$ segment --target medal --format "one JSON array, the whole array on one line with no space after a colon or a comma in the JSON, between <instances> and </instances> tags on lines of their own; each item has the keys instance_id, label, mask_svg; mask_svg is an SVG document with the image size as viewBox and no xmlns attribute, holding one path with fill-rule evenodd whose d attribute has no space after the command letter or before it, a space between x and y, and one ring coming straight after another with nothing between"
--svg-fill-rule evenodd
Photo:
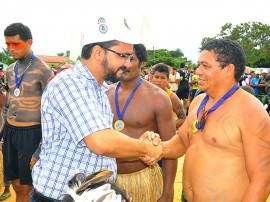
<instances>
[{"instance_id":1,"label":"medal","mask_svg":"<svg viewBox=\"0 0 270 202\"><path fill-rule=\"evenodd\" d=\"M136 86L132 91L127 100L121 113L120 108L118 102L118 91L121 85L121 82L118 83L116 87L115 96L115 103L116 111L118 119L114 124L114 129L118 131L122 131L124 129L125 125L123 121L124 114L133 96L135 92L142 82L143 79L141 77L136 85Z\"/></svg>"},{"instance_id":2,"label":"medal","mask_svg":"<svg viewBox=\"0 0 270 202\"><path fill-rule=\"evenodd\" d=\"M14 96L17 97L20 95L20 89L18 88L17 87L14 91Z\"/></svg>"},{"instance_id":3,"label":"medal","mask_svg":"<svg viewBox=\"0 0 270 202\"><path fill-rule=\"evenodd\" d=\"M192 124L192 125L191 129L193 133L196 133L198 130L197 125L199 125L199 121L198 120L194 120Z\"/></svg>"},{"instance_id":4,"label":"medal","mask_svg":"<svg viewBox=\"0 0 270 202\"><path fill-rule=\"evenodd\" d=\"M117 120L114 124L114 128L115 130L120 132L121 131L123 130L125 125L123 121L121 120Z\"/></svg>"},{"instance_id":5,"label":"medal","mask_svg":"<svg viewBox=\"0 0 270 202\"><path fill-rule=\"evenodd\" d=\"M196 133L196 129L199 130L203 130L206 121L206 117L211 113L217 109L220 105L236 92L239 88L238 83L237 83L219 100L208 110L204 112L203 113L202 118L199 120L201 121L195 120L192 125L192 132L193 130L193 124L196 128L194 130ZM200 114L200 113L205 110L205 107L207 102L210 96L206 95L203 100L199 106L199 107L197 111L197 119L200 119L198 118Z\"/></svg>"},{"instance_id":6,"label":"medal","mask_svg":"<svg viewBox=\"0 0 270 202\"><path fill-rule=\"evenodd\" d=\"M15 78L15 81L16 87L14 91L14 96L17 97L21 94L19 93L21 93L19 88L25 74L25 73L31 65L34 58L34 56L33 51L31 57L31 58L28 64L23 72L19 78L18 73L19 60L18 62L17 60L14 71L15 75L14 74Z\"/></svg>"}]
</instances>

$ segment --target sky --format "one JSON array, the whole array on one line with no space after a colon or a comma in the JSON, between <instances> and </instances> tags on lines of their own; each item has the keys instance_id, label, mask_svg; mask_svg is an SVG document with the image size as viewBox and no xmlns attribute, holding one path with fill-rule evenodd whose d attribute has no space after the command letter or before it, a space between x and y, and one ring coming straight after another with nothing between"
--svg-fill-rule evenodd
<instances>
[{"instance_id":1,"label":"sky","mask_svg":"<svg viewBox=\"0 0 270 202\"><path fill-rule=\"evenodd\" d=\"M94 15L104 15L109 14L113 16L120 14L127 17L130 27L140 33L144 18L148 25L142 35L143 42L148 49L160 49L164 48L170 50L181 49L187 59L196 63L199 55L199 48L203 37L213 37L220 33L222 26L227 23L231 23L234 25L247 22L260 22L270 25L270 0L186 0L138 0L134 1L120 0L78 0L74 1L70 0L48 0L44 1L36 0L15 0L9 1L5 0L1 2L0 34L0 48L6 48L5 41L3 34L5 28L10 24L16 22L20 22L26 25L32 30L33 40L32 50L37 55L56 55L61 52L71 51L72 58L75 54L80 54L80 37L81 33L88 25L89 19Z\"/></svg>"}]
</instances>

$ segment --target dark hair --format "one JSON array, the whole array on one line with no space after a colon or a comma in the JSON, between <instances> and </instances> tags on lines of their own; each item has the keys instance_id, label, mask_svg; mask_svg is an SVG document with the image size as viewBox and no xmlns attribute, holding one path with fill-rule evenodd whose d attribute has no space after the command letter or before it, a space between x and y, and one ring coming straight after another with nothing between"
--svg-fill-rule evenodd
<instances>
[{"instance_id":1,"label":"dark hair","mask_svg":"<svg viewBox=\"0 0 270 202\"><path fill-rule=\"evenodd\" d=\"M142 44L135 44L134 47L135 53L139 61L139 67L141 63L142 62L147 62L148 58L146 47Z\"/></svg>"},{"instance_id":2,"label":"dark hair","mask_svg":"<svg viewBox=\"0 0 270 202\"><path fill-rule=\"evenodd\" d=\"M160 63L156 65L153 70L153 74L155 74L155 72L159 72L167 74L166 75L168 79L169 77L169 69L167 65L163 63Z\"/></svg>"},{"instance_id":3,"label":"dark hair","mask_svg":"<svg viewBox=\"0 0 270 202\"><path fill-rule=\"evenodd\" d=\"M223 39L218 39L207 42L202 48L202 52L204 50L212 51L217 55L216 60L220 64L222 68L232 63L235 67L235 74L234 76L237 81L239 81L245 70L246 64L246 60L244 51L242 47L235 41Z\"/></svg>"},{"instance_id":4,"label":"dark hair","mask_svg":"<svg viewBox=\"0 0 270 202\"><path fill-rule=\"evenodd\" d=\"M17 35L19 35L21 40L26 41L30 39L32 39L32 35L30 29L26 26L21 23L12 23L14 24L10 24L4 31L4 35L5 37L9 37Z\"/></svg>"},{"instance_id":5,"label":"dark hair","mask_svg":"<svg viewBox=\"0 0 270 202\"><path fill-rule=\"evenodd\" d=\"M255 96L255 94L254 89L250 86L241 86L242 89L246 91Z\"/></svg>"},{"instance_id":6,"label":"dark hair","mask_svg":"<svg viewBox=\"0 0 270 202\"><path fill-rule=\"evenodd\" d=\"M116 45L120 42L119 41L113 40L111 41L107 41L103 42L95 43L88 44L83 46L81 54L81 57L85 59L89 59L91 55L91 50L92 52L93 47L97 45L103 48L111 48L111 47Z\"/></svg>"},{"instance_id":7,"label":"dark hair","mask_svg":"<svg viewBox=\"0 0 270 202\"><path fill-rule=\"evenodd\" d=\"M265 78L266 81L268 82L270 79L270 73L268 73Z\"/></svg>"},{"instance_id":8,"label":"dark hair","mask_svg":"<svg viewBox=\"0 0 270 202\"><path fill-rule=\"evenodd\" d=\"M183 63L180 63L180 67L181 69L185 67L185 63L181 62Z\"/></svg>"}]
</instances>

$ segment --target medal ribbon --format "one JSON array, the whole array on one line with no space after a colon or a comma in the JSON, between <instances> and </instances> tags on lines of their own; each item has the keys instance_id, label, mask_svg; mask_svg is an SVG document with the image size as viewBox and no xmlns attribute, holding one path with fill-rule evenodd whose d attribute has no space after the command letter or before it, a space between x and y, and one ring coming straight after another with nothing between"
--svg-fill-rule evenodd
<instances>
[{"instance_id":1,"label":"medal ribbon","mask_svg":"<svg viewBox=\"0 0 270 202\"><path fill-rule=\"evenodd\" d=\"M199 130L202 130L205 124L206 118L210 113L214 111L226 100L237 90L239 89L239 88L238 84L235 84L219 101L213 106L208 110L204 118L203 116L200 122L199 120L196 124L196 128ZM200 105L197 112L197 120L198 118L200 113L205 106L210 96L206 95Z\"/></svg>"},{"instance_id":2,"label":"medal ribbon","mask_svg":"<svg viewBox=\"0 0 270 202\"><path fill-rule=\"evenodd\" d=\"M118 102L118 92L120 85L121 87L121 82L118 83L116 88L115 97L115 104L117 115L119 120L123 120L123 117L126 110L135 92L142 82L143 78L142 80L141 76L137 84L136 85L136 86L132 91L127 100L121 113L120 110Z\"/></svg>"},{"instance_id":3,"label":"medal ribbon","mask_svg":"<svg viewBox=\"0 0 270 202\"><path fill-rule=\"evenodd\" d=\"M19 87L21 83L25 73L30 66L34 58L34 55L32 51L31 59L28 64L26 68L20 77L19 79L18 76L18 62L16 63L15 70L15 78L16 88L20 88Z\"/></svg>"}]
</instances>

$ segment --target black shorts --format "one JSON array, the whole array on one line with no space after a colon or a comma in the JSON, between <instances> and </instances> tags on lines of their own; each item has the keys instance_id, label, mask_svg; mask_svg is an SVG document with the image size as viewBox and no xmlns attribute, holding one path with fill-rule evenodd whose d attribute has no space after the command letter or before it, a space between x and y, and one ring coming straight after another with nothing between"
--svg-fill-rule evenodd
<instances>
[{"instance_id":1,"label":"black shorts","mask_svg":"<svg viewBox=\"0 0 270 202\"><path fill-rule=\"evenodd\" d=\"M38 125L23 127L18 127L10 125L6 122L3 130L4 140L3 155L4 173L4 177L6 181L10 181L20 179L20 183L24 185L32 185L32 179L30 167L30 162L33 154L38 147L41 141L42 133L40 124Z\"/></svg>"},{"instance_id":2,"label":"black shorts","mask_svg":"<svg viewBox=\"0 0 270 202\"><path fill-rule=\"evenodd\" d=\"M188 99L189 97L189 88L187 87L182 87L180 85L176 92L176 94L180 100L181 99L184 100L184 99Z\"/></svg>"}]
</instances>

